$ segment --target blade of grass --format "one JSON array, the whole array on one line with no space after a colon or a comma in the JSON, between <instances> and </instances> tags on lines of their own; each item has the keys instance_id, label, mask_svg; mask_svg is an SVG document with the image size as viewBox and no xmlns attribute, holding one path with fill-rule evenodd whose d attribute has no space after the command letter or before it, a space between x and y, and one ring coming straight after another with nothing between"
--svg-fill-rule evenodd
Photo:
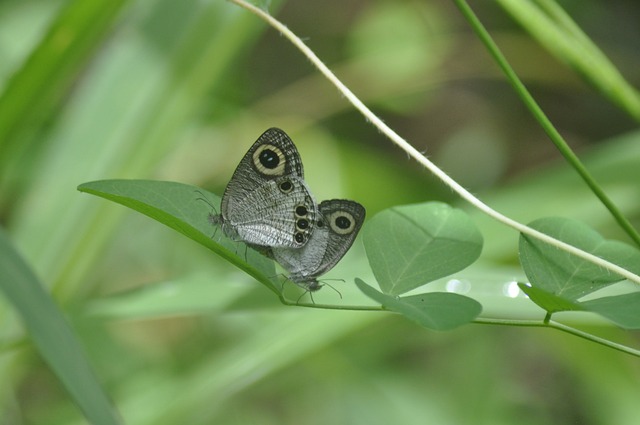
<instances>
[{"instance_id":1,"label":"blade of grass","mask_svg":"<svg viewBox=\"0 0 640 425\"><path fill-rule=\"evenodd\" d=\"M33 342L42 356L67 389L74 400L92 424L121 424L118 414L95 375L80 343L66 321L63 314L29 267L12 246L5 233L0 230L0 289L20 316Z\"/></svg>"},{"instance_id":2,"label":"blade of grass","mask_svg":"<svg viewBox=\"0 0 640 425\"><path fill-rule=\"evenodd\" d=\"M608 98L635 119L640 122L640 94L634 87L630 85L606 56L589 38L560 6L553 0L535 0L539 7L530 1L499 0L502 7L555 56L575 68Z\"/></svg>"},{"instance_id":3,"label":"blade of grass","mask_svg":"<svg viewBox=\"0 0 640 425\"><path fill-rule=\"evenodd\" d=\"M579 159L542 110L515 72L490 35L465 0L453 0L460 10L498 65L502 70L515 91L532 114L567 161L576 171L591 190L609 211L615 220L630 238L640 247L640 235L600 186Z\"/></svg>"},{"instance_id":4,"label":"blade of grass","mask_svg":"<svg viewBox=\"0 0 640 425\"><path fill-rule=\"evenodd\" d=\"M64 8L45 34L40 43L10 80L0 98L0 151L12 153L0 156L1 181L7 179L9 173L19 170L25 152L32 149L34 143L41 143L47 139L35 137L38 131L51 117L84 67L84 63L100 44L127 0L99 1L74 0ZM11 160L13 166L7 166ZM8 187L10 191L17 188ZM10 199L8 194L3 195ZM33 157L33 152L28 156Z\"/></svg>"},{"instance_id":5,"label":"blade of grass","mask_svg":"<svg viewBox=\"0 0 640 425\"><path fill-rule=\"evenodd\" d=\"M78 201L78 195L73 190L80 182L115 176L146 177L162 163L162 158L183 142L181 135L196 115L203 102L207 101L213 87L225 84L225 73L247 43L247 39L257 34L259 27L254 20L223 3L192 2L198 6L190 17L177 16L175 12L152 7L147 15L131 17L142 22L128 22L134 28L153 28L169 19L174 21L171 48L159 55L151 47L163 41L153 37L157 34L147 34L143 42L129 31L119 37L100 59L102 65L91 70L68 103L63 119L58 123L52 153L42 165L22 207L15 212L12 230L24 251L40 274L49 276L56 297L67 298L76 292L79 285L86 284L85 274L90 273L121 217L118 211L106 208L96 208L89 203ZM48 244L41 243L44 234Z\"/></svg>"}]
</instances>

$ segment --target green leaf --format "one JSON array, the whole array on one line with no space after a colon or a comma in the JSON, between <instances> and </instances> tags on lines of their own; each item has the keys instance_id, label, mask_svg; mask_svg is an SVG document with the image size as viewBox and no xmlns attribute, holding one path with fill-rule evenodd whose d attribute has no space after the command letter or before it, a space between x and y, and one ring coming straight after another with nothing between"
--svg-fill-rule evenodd
<instances>
[{"instance_id":1,"label":"green leaf","mask_svg":"<svg viewBox=\"0 0 640 425\"><path fill-rule=\"evenodd\" d=\"M610 320L620 327L627 329L640 329L640 291L635 293L604 297L583 302L582 305L586 310L597 313Z\"/></svg>"},{"instance_id":2,"label":"green leaf","mask_svg":"<svg viewBox=\"0 0 640 425\"><path fill-rule=\"evenodd\" d=\"M383 292L387 294L398 295L461 270L473 263L480 255L483 242L482 236L466 213L440 202L394 207L378 214L368 223L363 232L363 239L370 265Z\"/></svg>"},{"instance_id":3,"label":"green leaf","mask_svg":"<svg viewBox=\"0 0 640 425\"><path fill-rule=\"evenodd\" d=\"M619 281L623 278L582 259L525 235L520 235L520 260L524 270L532 286L542 289L549 293L570 301L574 301L581 297ZM636 273L640 272L640 251L626 244L616 241L606 241L595 231L586 225L577 221L564 218L543 218L533 222L529 226L546 234L577 247Z\"/></svg>"},{"instance_id":4,"label":"green leaf","mask_svg":"<svg viewBox=\"0 0 640 425\"><path fill-rule=\"evenodd\" d=\"M395 297L381 293L360 279L356 278L355 283L361 291L375 301L380 303L384 308L400 314L426 328L437 330L449 330L471 322L482 312L482 306L478 302L465 296L453 293L438 292L428 293L404 297Z\"/></svg>"},{"instance_id":5,"label":"green leaf","mask_svg":"<svg viewBox=\"0 0 640 425\"><path fill-rule=\"evenodd\" d=\"M80 343L66 321L63 314L29 267L11 245L4 232L0 230L0 287L9 302L15 309L21 318L32 340L44 359L65 386L90 423L99 424L120 424L119 416L95 375Z\"/></svg>"},{"instance_id":6,"label":"green leaf","mask_svg":"<svg viewBox=\"0 0 640 425\"><path fill-rule=\"evenodd\" d=\"M561 311L580 311L585 309L577 302L573 302L548 292L540 288L530 286L520 283L518 285L523 292L536 304L540 306L550 313L553 313Z\"/></svg>"},{"instance_id":7,"label":"green leaf","mask_svg":"<svg viewBox=\"0 0 640 425\"><path fill-rule=\"evenodd\" d=\"M640 292L603 297L583 302L571 301L550 293L542 289L523 284L519 284L519 286L533 302L540 306L550 313L565 311L586 311L598 314L608 319L617 325L625 329L640 329Z\"/></svg>"},{"instance_id":8,"label":"green leaf","mask_svg":"<svg viewBox=\"0 0 640 425\"><path fill-rule=\"evenodd\" d=\"M142 180L101 180L82 184L78 187L79 191L93 194L118 203L144 214L174 229L195 241L205 246L252 276L279 295L281 291L281 285L277 280L273 262L244 244L230 240L208 222L208 216L214 208L219 211L219 196L194 186L173 182ZM212 237L217 230L217 237Z\"/></svg>"}]
</instances>

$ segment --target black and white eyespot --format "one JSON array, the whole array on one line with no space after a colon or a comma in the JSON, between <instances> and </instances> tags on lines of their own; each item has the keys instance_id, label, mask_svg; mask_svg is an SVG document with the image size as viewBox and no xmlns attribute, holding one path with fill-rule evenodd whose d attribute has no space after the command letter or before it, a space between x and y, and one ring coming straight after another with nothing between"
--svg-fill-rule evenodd
<instances>
[{"instance_id":1,"label":"black and white eyespot","mask_svg":"<svg viewBox=\"0 0 640 425\"><path fill-rule=\"evenodd\" d=\"M286 179L278 183L278 187L281 192L286 194L291 192L294 188L293 184L290 180Z\"/></svg>"},{"instance_id":2,"label":"black and white eyespot","mask_svg":"<svg viewBox=\"0 0 640 425\"><path fill-rule=\"evenodd\" d=\"M305 217L307 216L309 212L306 206L304 205L298 205L295 209L295 213L296 217Z\"/></svg>"},{"instance_id":3,"label":"black and white eyespot","mask_svg":"<svg viewBox=\"0 0 640 425\"><path fill-rule=\"evenodd\" d=\"M256 169L261 173L265 175L274 176L285 175L286 159L281 149L271 144L265 144L260 146L259 146L253 154L253 163Z\"/></svg>"},{"instance_id":4,"label":"black and white eyespot","mask_svg":"<svg viewBox=\"0 0 640 425\"><path fill-rule=\"evenodd\" d=\"M294 210L295 222L296 230L300 233L307 233L311 226L311 222L308 217L310 212L308 208L303 204L299 204L301 205L296 206ZM306 239L306 234L302 240L304 242Z\"/></svg>"},{"instance_id":5,"label":"black and white eyespot","mask_svg":"<svg viewBox=\"0 0 640 425\"><path fill-rule=\"evenodd\" d=\"M294 236L294 240L299 244L303 244L306 240L306 236L305 233L301 232L296 232Z\"/></svg>"},{"instance_id":6,"label":"black and white eyespot","mask_svg":"<svg viewBox=\"0 0 640 425\"><path fill-rule=\"evenodd\" d=\"M308 229L309 229L310 224L308 220L303 218L301 218L296 221L296 229L298 230L305 231Z\"/></svg>"},{"instance_id":7,"label":"black and white eyespot","mask_svg":"<svg viewBox=\"0 0 640 425\"><path fill-rule=\"evenodd\" d=\"M338 211L331 214L328 219L330 225L332 230L336 233L343 235L349 234L353 232L356 226L356 221L351 213L344 211Z\"/></svg>"}]
</instances>

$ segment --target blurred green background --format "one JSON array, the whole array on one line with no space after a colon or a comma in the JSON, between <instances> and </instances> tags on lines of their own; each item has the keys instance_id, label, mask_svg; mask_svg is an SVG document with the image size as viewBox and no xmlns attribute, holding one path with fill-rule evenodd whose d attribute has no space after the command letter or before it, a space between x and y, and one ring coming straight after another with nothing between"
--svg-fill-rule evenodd
<instances>
[{"instance_id":1,"label":"blurred green background","mask_svg":"<svg viewBox=\"0 0 640 425\"><path fill-rule=\"evenodd\" d=\"M288 132L302 153L307 181L318 199L349 197L366 205L368 216L393 205L438 200L468 208L366 122L283 37L244 10L222 0L130 0L106 1L3 0L0 7L0 218L11 239L62 307L86 349L99 376L127 424L389 424L630 424L640 416L640 362L634 358L551 330L472 325L445 334L426 330L393 315L282 307L267 289L192 241L133 211L75 191L78 184L96 179L123 178L170 180L194 184L221 194L243 153L267 127L278 126ZM388 124L486 202L523 223L544 215L564 215L586 221L606 236L626 240L607 213L562 161L450 1L317 1L270 2L269 10L295 32ZM533 95L621 209L637 226L640 220L640 135L637 122L526 33L496 2L474 2L473 6ZM0 302L0 424L81 424L83 417L30 343L8 302ZM513 298L509 283L523 278L517 264L517 234L471 211L487 242L480 262L468 272L469 295L483 302L486 317L541 318L541 313L521 296ZM640 3L630 0L582 1L560 3L635 87L640 86ZM359 242L329 276L346 280L333 283L345 299L325 288L315 301L347 304L361 301L352 277L372 278ZM590 317L578 322L583 328L630 345L640 345L637 333L624 333Z\"/></svg>"}]
</instances>

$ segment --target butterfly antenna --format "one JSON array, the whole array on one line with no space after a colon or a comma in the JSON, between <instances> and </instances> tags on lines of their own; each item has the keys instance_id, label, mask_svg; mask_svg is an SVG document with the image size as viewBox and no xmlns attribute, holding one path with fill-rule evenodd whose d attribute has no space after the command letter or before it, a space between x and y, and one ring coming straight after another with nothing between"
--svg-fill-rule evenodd
<instances>
[{"instance_id":1,"label":"butterfly antenna","mask_svg":"<svg viewBox=\"0 0 640 425\"><path fill-rule=\"evenodd\" d=\"M323 285L324 286L328 286L338 294L341 300L343 298L341 292L331 285L326 282L329 281L339 281L344 283L346 281L343 279L336 278L333 278L329 279L322 279Z\"/></svg>"},{"instance_id":2,"label":"butterfly antenna","mask_svg":"<svg viewBox=\"0 0 640 425\"><path fill-rule=\"evenodd\" d=\"M196 198L196 201L201 201L206 203L217 216L218 212L215 206L207 198L200 190L194 190L194 192L198 193L200 196ZM210 216L214 215L210 211Z\"/></svg>"},{"instance_id":3,"label":"butterfly antenna","mask_svg":"<svg viewBox=\"0 0 640 425\"><path fill-rule=\"evenodd\" d=\"M324 284L329 287L333 290L339 295L340 299L342 299L343 298L341 292L336 289L336 288L331 285L327 283ZM336 280L342 280L344 283L344 280L340 279L333 279Z\"/></svg>"}]
</instances>

